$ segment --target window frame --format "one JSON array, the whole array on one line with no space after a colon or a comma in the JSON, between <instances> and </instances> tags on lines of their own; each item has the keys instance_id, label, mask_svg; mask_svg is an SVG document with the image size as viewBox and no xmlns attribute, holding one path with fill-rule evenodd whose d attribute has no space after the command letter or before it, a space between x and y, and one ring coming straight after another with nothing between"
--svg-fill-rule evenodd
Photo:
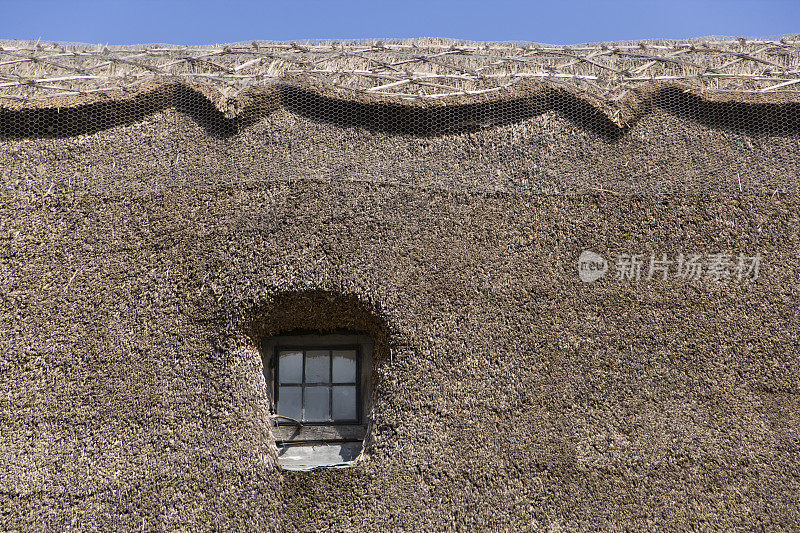
<instances>
[{"instance_id":1,"label":"window frame","mask_svg":"<svg viewBox=\"0 0 800 533\"><path fill-rule=\"evenodd\" d=\"M328 401L329 415L332 419L333 405L333 386L355 386L356 396L356 418L352 420L309 421L299 420L304 426L325 425L361 425L363 421L363 412L361 398L361 346L356 344L313 346L276 344L272 355L274 368L273 373L273 388L272 392L275 408L279 403L279 390L281 386L298 387L303 391L302 406L305 410L305 388L316 386L327 386L329 390ZM305 368L306 364L306 352L316 350L333 352L335 350L352 350L356 352L356 359L355 380L351 382L335 383L332 376L333 358L332 354L329 355L329 366L328 373L330 381L306 384ZM303 351L303 360L301 374L302 378L301 383L281 383L279 379L280 374L279 355L280 351ZM283 418L279 418L276 422L277 426L296 425L293 421ZM276 416L280 414L274 409Z\"/></svg>"},{"instance_id":2,"label":"window frame","mask_svg":"<svg viewBox=\"0 0 800 533\"><path fill-rule=\"evenodd\" d=\"M367 431L367 417L372 391L371 373L374 344L372 338L366 334L344 332L329 334L301 333L267 337L262 342L262 353L263 369L272 414L277 415L278 377L278 350L295 349L309 350L320 349L356 349L357 380L356 391L357 400L356 404L357 416L356 421L302 422L302 427L289 420L283 420L276 416L271 427L277 446L305 444L312 445L317 444L363 442ZM303 382L305 378L303 366Z\"/></svg>"}]
</instances>

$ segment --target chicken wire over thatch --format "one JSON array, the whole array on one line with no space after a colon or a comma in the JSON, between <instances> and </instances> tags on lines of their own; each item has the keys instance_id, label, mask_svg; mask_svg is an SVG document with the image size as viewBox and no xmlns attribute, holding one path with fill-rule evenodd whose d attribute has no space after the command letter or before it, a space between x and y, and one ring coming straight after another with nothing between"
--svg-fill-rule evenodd
<instances>
[{"instance_id":1,"label":"chicken wire over thatch","mask_svg":"<svg viewBox=\"0 0 800 533\"><path fill-rule=\"evenodd\" d=\"M568 46L504 43L480 43L434 39L380 41L254 42L202 47L148 46L108 46L8 41L0 42L0 132L15 157L2 160L5 180L17 192L31 187L48 167L35 154L96 141L90 134L124 126L132 135L152 126L161 131L190 119L203 130L191 150L162 138L157 151L135 156L111 143L107 160L92 164L90 182L37 184L52 194L90 190L151 189L219 183L221 179L191 173L191 161L199 154L216 158L231 182L280 179L362 179L418 186L558 194L608 190L616 192L671 192L691 190L784 191L797 190L797 137L800 130L800 39L790 36L772 40L720 39L625 42ZM353 148L346 162L314 148L326 136L345 134ZM463 151L459 170L443 178L445 153ZM142 157L163 169L160 178L142 176ZM278 138L288 131L305 132L291 151ZM770 165L753 169L753 151L770 151ZM130 168L136 177L121 183L111 175L121 168ZM553 163L566 158L577 163L572 168L557 171ZM251 166L248 157L266 158L269 164ZM572 143L576 127L589 135ZM66 139L62 141L15 142L28 139ZM595 163L614 170L597 174ZM241 148L259 145L258 153Z\"/></svg>"}]
</instances>

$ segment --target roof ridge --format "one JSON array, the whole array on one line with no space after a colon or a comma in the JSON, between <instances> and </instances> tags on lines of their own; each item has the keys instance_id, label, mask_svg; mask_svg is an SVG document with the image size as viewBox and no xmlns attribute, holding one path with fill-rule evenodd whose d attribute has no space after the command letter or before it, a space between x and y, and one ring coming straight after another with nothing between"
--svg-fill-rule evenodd
<instances>
[{"instance_id":1,"label":"roof ridge","mask_svg":"<svg viewBox=\"0 0 800 533\"><path fill-rule=\"evenodd\" d=\"M541 80L566 84L605 100L619 100L630 91L657 81L681 84L698 90L732 93L800 94L800 35L758 40L736 39L647 40L560 46L532 43L460 41L436 38L386 41L371 39L352 41L252 42L205 46L145 45L111 46L0 40L0 101L29 101L122 90L165 77L176 77L190 84L196 82L212 87L227 96L238 94L252 87L296 75L314 76L333 86L370 93L433 99L495 91L522 80Z\"/></svg>"}]
</instances>

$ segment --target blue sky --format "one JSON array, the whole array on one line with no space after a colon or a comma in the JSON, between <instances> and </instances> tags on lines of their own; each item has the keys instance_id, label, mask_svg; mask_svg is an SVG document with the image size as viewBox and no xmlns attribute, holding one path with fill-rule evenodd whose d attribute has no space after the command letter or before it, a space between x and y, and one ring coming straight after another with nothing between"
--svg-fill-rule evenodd
<instances>
[{"instance_id":1,"label":"blue sky","mask_svg":"<svg viewBox=\"0 0 800 533\"><path fill-rule=\"evenodd\" d=\"M518 40L560 44L661 37L680 38L720 35L758 37L800 32L800 0L680 0L662 1L640 0L567 0L548 2L497 0L410 0L374 1L298 0L289 1L185 0L0 0L0 38L34 39L112 44L150 43L205 44L253 40L297 40L309 38L380 38L437 36L478 40Z\"/></svg>"}]
</instances>

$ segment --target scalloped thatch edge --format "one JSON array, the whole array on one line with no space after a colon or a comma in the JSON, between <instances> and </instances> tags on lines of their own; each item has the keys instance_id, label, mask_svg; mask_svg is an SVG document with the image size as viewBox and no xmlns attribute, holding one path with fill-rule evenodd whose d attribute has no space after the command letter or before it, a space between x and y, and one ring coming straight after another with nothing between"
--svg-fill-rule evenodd
<instances>
[{"instance_id":1,"label":"scalloped thatch edge","mask_svg":"<svg viewBox=\"0 0 800 533\"><path fill-rule=\"evenodd\" d=\"M795 134L800 132L800 94L778 93L730 93L703 91L695 87L659 82L629 91L624 98L616 101L603 100L569 85L545 81L522 80L509 86L486 92L429 98L375 94L333 86L309 75L286 76L275 82L253 86L234 97L227 97L214 87L176 77L165 77L131 88L26 101L0 101L0 138L70 137L135 123L154 113L173 107L188 114L212 135L228 136L237 134L278 109L284 109L313 120L333 123L343 127L359 127L392 133L428 136L479 130L517 122L552 110L584 128L613 139L621 136L656 107L681 117L701 122L709 126L742 130L753 133Z\"/></svg>"}]
</instances>

